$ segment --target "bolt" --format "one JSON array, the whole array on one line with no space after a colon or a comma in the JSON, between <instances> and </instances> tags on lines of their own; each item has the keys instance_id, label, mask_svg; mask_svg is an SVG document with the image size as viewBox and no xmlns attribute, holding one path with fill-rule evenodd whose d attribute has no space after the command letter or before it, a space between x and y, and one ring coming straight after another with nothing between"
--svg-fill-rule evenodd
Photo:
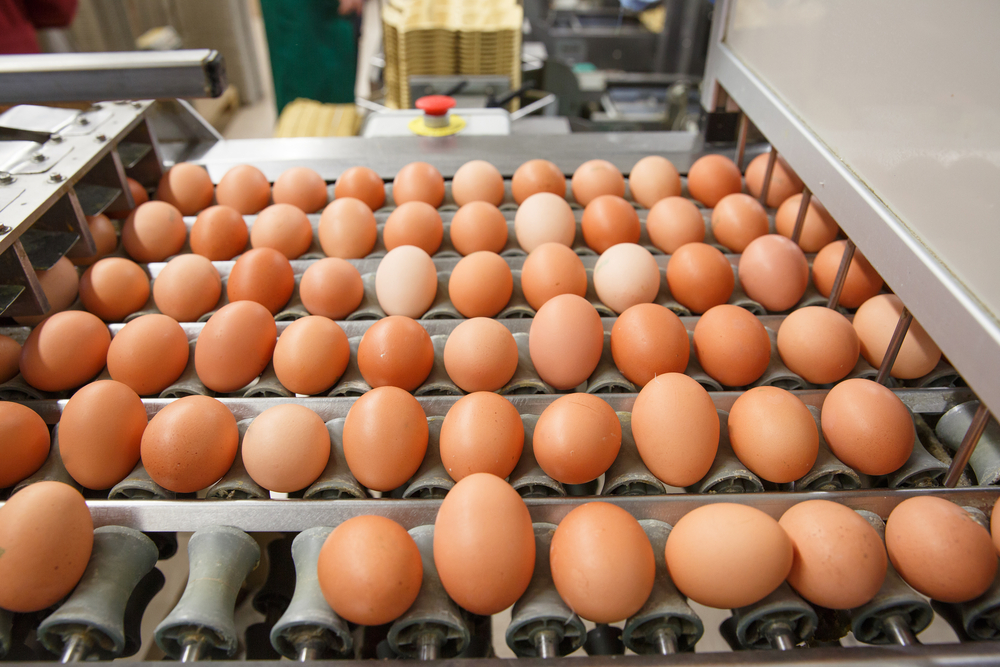
<instances>
[{"instance_id":1,"label":"bolt","mask_svg":"<svg viewBox=\"0 0 1000 667\"><path fill-rule=\"evenodd\" d=\"M4 171L0 171L0 185L7 185L12 183L16 180L14 176L8 172Z\"/></svg>"},{"instance_id":2,"label":"bolt","mask_svg":"<svg viewBox=\"0 0 1000 667\"><path fill-rule=\"evenodd\" d=\"M131 106L137 109L142 107L141 103L133 101L132 103L131 101Z\"/></svg>"},{"instance_id":3,"label":"bolt","mask_svg":"<svg viewBox=\"0 0 1000 667\"><path fill-rule=\"evenodd\" d=\"M89 120L84 117L80 117L77 119L77 123L82 126L86 126L89 125Z\"/></svg>"},{"instance_id":4,"label":"bolt","mask_svg":"<svg viewBox=\"0 0 1000 667\"><path fill-rule=\"evenodd\" d=\"M0 224L0 235L4 235L11 231L11 229L8 225Z\"/></svg>"},{"instance_id":5,"label":"bolt","mask_svg":"<svg viewBox=\"0 0 1000 667\"><path fill-rule=\"evenodd\" d=\"M50 141L53 143L57 144L62 142L63 141L63 137L61 135L55 134L50 137Z\"/></svg>"},{"instance_id":6,"label":"bolt","mask_svg":"<svg viewBox=\"0 0 1000 667\"><path fill-rule=\"evenodd\" d=\"M106 135L102 134L100 134L95 137L96 141L101 142L103 142L107 140L107 139Z\"/></svg>"},{"instance_id":7,"label":"bolt","mask_svg":"<svg viewBox=\"0 0 1000 667\"><path fill-rule=\"evenodd\" d=\"M103 108L101 104L99 103L95 103L93 104L92 104L89 110L90 111L95 111L99 110Z\"/></svg>"},{"instance_id":8,"label":"bolt","mask_svg":"<svg viewBox=\"0 0 1000 667\"><path fill-rule=\"evenodd\" d=\"M40 153L35 153L31 158L31 162L39 163L43 162L48 158L44 154Z\"/></svg>"},{"instance_id":9,"label":"bolt","mask_svg":"<svg viewBox=\"0 0 1000 667\"><path fill-rule=\"evenodd\" d=\"M49 175L48 180L53 183L58 183L64 180L63 176L57 172L54 172Z\"/></svg>"}]
</instances>

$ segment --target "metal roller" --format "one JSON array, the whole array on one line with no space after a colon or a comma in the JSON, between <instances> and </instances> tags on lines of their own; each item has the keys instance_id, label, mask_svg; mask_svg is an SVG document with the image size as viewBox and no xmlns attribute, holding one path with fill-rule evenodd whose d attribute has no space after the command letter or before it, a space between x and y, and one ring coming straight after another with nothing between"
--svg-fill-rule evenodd
<instances>
[{"instance_id":1,"label":"metal roller","mask_svg":"<svg viewBox=\"0 0 1000 667\"><path fill-rule=\"evenodd\" d=\"M441 499L454 487L455 482L449 475L442 461L440 451L440 439L441 429L444 417L427 417L429 435L426 453L420 466L408 484L402 495L403 498Z\"/></svg>"},{"instance_id":2,"label":"metal roller","mask_svg":"<svg viewBox=\"0 0 1000 667\"><path fill-rule=\"evenodd\" d=\"M451 319L462 319L464 318L451 302L449 295L448 288L451 272L449 271L438 271L437 276L438 282L436 294L434 300L429 308L419 319L428 320Z\"/></svg>"},{"instance_id":3,"label":"metal roller","mask_svg":"<svg viewBox=\"0 0 1000 667\"><path fill-rule=\"evenodd\" d=\"M415 527L409 531L420 550L423 568L423 577L418 597L408 610L391 625L388 635L388 643L396 654L404 657L431 660L452 658L462 653L470 643L470 630L459 608L448 596L437 573L433 555L433 543L434 527L430 525Z\"/></svg>"},{"instance_id":4,"label":"metal roller","mask_svg":"<svg viewBox=\"0 0 1000 667\"><path fill-rule=\"evenodd\" d=\"M800 644L808 642L814 636L819 620L814 609L794 592L787 582L783 582L776 590L762 600L752 605L733 610L733 616L723 623L731 626L723 632L724 636L735 637L737 645L732 648L791 650Z\"/></svg>"},{"instance_id":5,"label":"metal roller","mask_svg":"<svg viewBox=\"0 0 1000 667\"><path fill-rule=\"evenodd\" d=\"M377 320L386 317L386 313L382 309L378 302L375 287L375 280L376 274L373 272L362 274L362 281L364 290L362 300L358 307L350 314L346 318L347 321L359 320Z\"/></svg>"},{"instance_id":6,"label":"metal roller","mask_svg":"<svg viewBox=\"0 0 1000 667\"><path fill-rule=\"evenodd\" d=\"M952 604L931 600L932 608L948 622L962 641L993 641L1000 640L1000 571L987 591L978 598L964 603Z\"/></svg>"},{"instance_id":7,"label":"metal roller","mask_svg":"<svg viewBox=\"0 0 1000 667\"><path fill-rule=\"evenodd\" d=\"M453 382L448 374L444 364L444 350L448 336L439 334L430 337L434 350L434 359L432 368L426 380L413 392L415 396L461 396L465 393Z\"/></svg>"},{"instance_id":8,"label":"metal roller","mask_svg":"<svg viewBox=\"0 0 1000 667\"><path fill-rule=\"evenodd\" d=\"M214 392L206 387L199 378L195 366L195 353L197 341L190 341L188 363L184 370L178 379L160 393L159 398L167 399L174 398L182 398L188 396L215 396Z\"/></svg>"},{"instance_id":9,"label":"metal roller","mask_svg":"<svg viewBox=\"0 0 1000 667\"><path fill-rule=\"evenodd\" d=\"M979 484L985 486L996 485L1000 480L1000 427L995 418L990 418L969 460L969 464L975 474ZM970 426L980 403L977 399L953 407L940 418L936 427L936 433L941 443L953 452L957 450Z\"/></svg>"},{"instance_id":10,"label":"metal roller","mask_svg":"<svg viewBox=\"0 0 1000 667\"><path fill-rule=\"evenodd\" d=\"M533 523L537 555L531 580L525 592L513 606L511 620L506 633L506 643L518 657L532 657L549 658L568 655L582 646L586 636L586 629L582 620L567 606L558 593L553 582L548 554L556 526L548 523Z\"/></svg>"},{"instance_id":11,"label":"metal roller","mask_svg":"<svg viewBox=\"0 0 1000 667\"><path fill-rule=\"evenodd\" d=\"M238 422L239 442L235 458L231 467L225 475L208 490L206 498L213 499L266 499L270 497L270 493L251 478L243 462L242 445L246 432L253 420L248 418Z\"/></svg>"},{"instance_id":12,"label":"metal roller","mask_svg":"<svg viewBox=\"0 0 1000 667\"><path fill-rule=\"evenodd\" d=\"M11 401L24 401L54 399L58 395L40 391L28 384L21 374L18 374L6 382L0 384L0 400Z\"/></svg>"},{"instance_id":13,"label":"metal roller","mask_svg":"<svg viewBox=\"0 0 1000 667\"><path fill-rule=\"evenodd\" d=\"M521 415L522 422L524 427L524 440L521 457L508 479L512 487L524 498L553 497L566 496L566 491L563 485L546 474L537 461L533 453L533 432L538 420L538 415Z\"/></svg>"},{"instance_id":14,"label":"metal roller","mask_svg":"<svg viewBox=\"0 0 1000 667\"><path fill-rule=\"evenodd\" d=\"M640 610L626 621L622 637L626 647L637 654L669 655L674 653L693 651L696 644L704 634L704 627L702 622L673 583L667 568L665 554L666 541L672 527L664 522L653 520L644 520L639 522L652 544L656 565L656 574L653 588L646 602Z\"/></svg>"},{"instance_id":15,"label":"metal roller","mask_svg":"<svg viewBox=\"0 0 1000 667\"><path fill-rule=\"evenodd\" d=\"M632 496L661 495L667 492L666 486L648 470L639 453L632 432L630 412L617 412L622 428L622 440L618 455L612 465L605 473L602 496Z\"/></svg>"},{"instance_id":16,"label":"metal roller","mask_svg":"<svg viewBox=\"0 0 1000 667\"><path fill-rule=\"evenodd\" d=\"M963 381L960 375L949 362L942 357L934 369L929 373L923 377L916 380L916 387L921 388L945 388L961 386L965 386Z\"/></svg>"},{"instance_id":17,"label":"metal roller","mask_svg":"<svg viewBox=\"0 0 1000 667\"><path fill-rule=\"evenodd\" d=\"M284 613L271 630L271 644L284 657L302 662L339 656L350 653L353 646L353 638L347 624L331 608L323 596L319 585L317 567L320 551L332 529L325 527L315 527L302 532L292 542L291 553L294 560L295 576L294 594Z\"/></svg>"},{"instance_id":18,"label":"metal roller","mask_svg":"<svg viewBox=\"0 0 1000 667\"><path fill-rule=\"evenodd\" d=\"M625 647L622 637L622 629L608 624L597 624L594 628L588 631L583 647L588 656L615 656L624 655Z\"/></svg>"},{"instance_id":19,"label":"metal roller","mask_svg":"<svg viewBox=\"0 0 1000 667\"><path fill-rule=\"evenodd\" d=\"M518 364L514 374L505 386L498 392L503 395L522 394L554 394L556 390L542 380L535 369L530 356L529 345L529 333L514 333L513 336L518 349Z\"/></svg>"},{"instance_id":20,"label":"metal roller","mask_svg":"<svg viewBox=\"0 0 1000 667\"><path fill-rule=\"evenodd\" d=\"M293 321L311 315L302 302L299 290L302 274L299 274L294 277L294 285L292 294L289 300L275 316L275 321ZM304 260L312 259L304 254L297 259ZM320 255L317 259L324 257L324 255Z\"/></svg>"},{"instance_id":21,"label":"metal roller","mask_svg":"<svg viewBox=\"0 0 1000 667\"><path fill-rule=\"evenodd\" d=\"M890 489L903 488L928 488L941 487L949 467L947 463L943 462L928 452L923 443L922 430L916 420L914 424L916 436L911 455L901 468L887 476L888 485Z\"/></svg>"},{"instance_id":22,"label":"metal roller","mask_svg":"<svg viewBox=\"0 0 1000 667\"><path fill-rule=\"evenodd\" d=\"M345 418L338 418L325 423L331 440L331 452L326 467L319 477L304 493L304 499L333 499L344 498L363 499L368 497L368 491L355 479L348 466L343 448L343 433Z\"/></svg>"},{"instance_id":23,"label":"metal roller","mask_svg":"<svg viewBox=\"0 0 1000 667\"><path fill-rule=\"evenodd\" d=\"M365 381L358 364L358 349L362 336L349 337L350 358L347 366L343 374L327 395L331 397L358 397L371 390L371 386Z\"/></svg>"},{"instance_id":24,"label":"metal roller","mask_svg":"<svg viewBox=\"0 0 1000 667\"><path fill-rule=\"evenodd\" d=\"M153 567L139 582L133 590L125 609L124 618L125 648L119 657L130 657L138 653L142 645L141 626L144 614L153 598L163 589L165 582L165 577L159 569Z\"/></svg>"},{"instance_id":25,"label":"metal roller","mask_svg":"<svg viewBox=\"0 0 1000 667\"><path fill-rule=\"evenodd\" d=\"M272 362L269 362L257 380L250 385L242 395L246 398L289 398L296 395L283 386L278 379Z\"/></svg>"},{"instance_id":26,"label":"metal roller","mask_svg":"<svg viewBox=\"0 0 1000 667\"><path fill-rule=\"evenodd\" d=\"M500 319L523 318L534 318L535 312L528 302L524 295L521 283L522 270L512 270L513 286L512 295L506 306L497 316ZM506 259L510 259L511 255L506 250L500 254Z\"/></svg>"},{"instance_id":27,"label":"metal roller","mask_svg":"<svg viewBox=\"0 0 1000 667\"><path fill-rule=\"evenodd\" d=\"M42 622L38 629L38 638L49 651L62 656L62 662L75 662L93 658L107 660L119 657L126 649L125 622L126 606L137 584L156 565L158 550L150 539L137 530L115 526L105 526L95 529L93 548L86 571L68 600Z\"/></svg>"},{"instance_id":28,"label":"metal roller","mask_svg":"<svg viewBox=\"0 0 1000 667\"><path fill-rule=\"evenodd\" d=\"M861 487L861 478L855 471L842 462L833 454L825 440L822 430L820 409L813 406L807 406L816 423L819 439L819 447L816 461L809 473L793 484L794 490L824 491L847 490L857 489Z\"/></svg>"},{"instance_id":29,"label":"metal roller","mask_svg":"<svg viewBox=\"0 0 1000 667\"><path fill-rule=\"evenodd\" d=\"M109 500L149 500L175 499L177 494L164 488L152 480L140 459L133 470L126 477L111 489L108 496Z\"/></svg>"},{"instance_id":30,"label":"metal roller","mask_svg":"<svg viewBox=\"0 0 1000 667\"><path fill-rule=\"evenodd\" d=\"M760 479L745 466L737 457L730 444L728 432L728 412L717 410L720 423L720 438L717 455L709 471L703 479L688 488L688 492L701 494L710 493L754 493L763 491L763 485Z\"/></svg>"},{"instance_id":31,"label":"metal roller","mask_svg":"<svg viewBox=\"0 0 1000 667\"><path fill-rule=\"evenodd\" d=\"M36 472L14 486L11 496L29 485L42 481L55 481L67 484L78 490L82 489L67 471L61 457L58 438L59 424L53 425L49 453L46 460Z\"/></svg>"},{"instance_id":32,"label":"metal roller","mask_svg":"<svg viewBox=\"0 0 1000 667\"><path fill-rule=\"evenodd\" d=\"M157 645L170 657L188 662L209 658L231 657L237 649L238 638L234 622L235 602L243 581L260 560L260 549L256 541L242 531L228 526L216 526L196 531L189 542L189 578L181 599L171 612L157 627L154 634Z\"/></svg>"},{"instance_id":33,"label":"metal roller","mask_svg":"<svg viewBox=\"0 0 1000 667\"><path fill-rule=\"evenodd\" d=\"M637 387L624 376L618 368L613 358L610 345L610 332L604 332L604 343L601 357L596 368L587 381L587 393L595 394L618 393L637 393Z\"/></svg>"},{"instance_id":34,"label":"metal roller","mask_svg":"<svg viewBox=\"0 0 1000 667\"><path fill-rule=\"evenodd\" d=\"M862 643L879 645L892 644L907 646L918 644L916 635L923 631L933 621L933 611L927 600L907 585L889 562L887 566L886 577L879 591L871 601L851 611L851 629L856 639ZM885 525L883 520L875 513L857 510L872 525L884 540Z\"/></svg>"}]
</instances>

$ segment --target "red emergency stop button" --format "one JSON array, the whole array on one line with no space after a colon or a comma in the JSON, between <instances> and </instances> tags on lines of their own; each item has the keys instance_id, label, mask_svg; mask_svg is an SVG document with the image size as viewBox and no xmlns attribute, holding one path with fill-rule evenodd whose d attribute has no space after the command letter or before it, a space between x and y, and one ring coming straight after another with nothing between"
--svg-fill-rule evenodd
<instances>
[{"instance_id":1,"label":"red emergency stop button","mask_svg":"<svg viewBox=\"0 0 1000 667\"><path fill-rule=\"evenodd\" d=\"M445 116L451 108L455 107L456 103L453 97L442 95L431 95L422 97L416 100L415 106L424 112L426 116Z\"/></svg>"}]
</instances>

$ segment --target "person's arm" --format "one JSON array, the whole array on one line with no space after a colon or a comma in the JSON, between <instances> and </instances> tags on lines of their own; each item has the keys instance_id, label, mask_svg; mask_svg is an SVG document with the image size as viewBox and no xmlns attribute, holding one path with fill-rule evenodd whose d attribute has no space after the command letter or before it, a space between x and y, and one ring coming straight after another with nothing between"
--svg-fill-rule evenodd
<instances>
[{"instance_id":1,"label":"person's arm","mask_svg":"<svg viewBox=\"0 0 1000 667\"><path fill-rule=\"evenodd\" d=\"M49 28L66 27L72 22L77 10L78 0L28 0L24 4L25 11L32 24L38 29Z\"/></svg>"}]
</instances>

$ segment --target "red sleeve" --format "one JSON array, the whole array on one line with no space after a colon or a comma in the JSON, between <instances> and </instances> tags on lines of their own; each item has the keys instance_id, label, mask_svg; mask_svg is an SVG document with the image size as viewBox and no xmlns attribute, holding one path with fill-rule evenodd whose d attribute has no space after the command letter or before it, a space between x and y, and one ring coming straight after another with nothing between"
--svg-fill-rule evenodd
<instances>
[{"instance_id":1,"label":"red sleeve","mask_svg":"<svg viewBox=\"0 0 1000 667\"><path fill-rule=\"evenodd\" d=\"M39 29L46 28L66 27L71 23L76 13L78 0L25 0L24 7L29 19L34 26Z\"/></svg>"}]
</instances>

